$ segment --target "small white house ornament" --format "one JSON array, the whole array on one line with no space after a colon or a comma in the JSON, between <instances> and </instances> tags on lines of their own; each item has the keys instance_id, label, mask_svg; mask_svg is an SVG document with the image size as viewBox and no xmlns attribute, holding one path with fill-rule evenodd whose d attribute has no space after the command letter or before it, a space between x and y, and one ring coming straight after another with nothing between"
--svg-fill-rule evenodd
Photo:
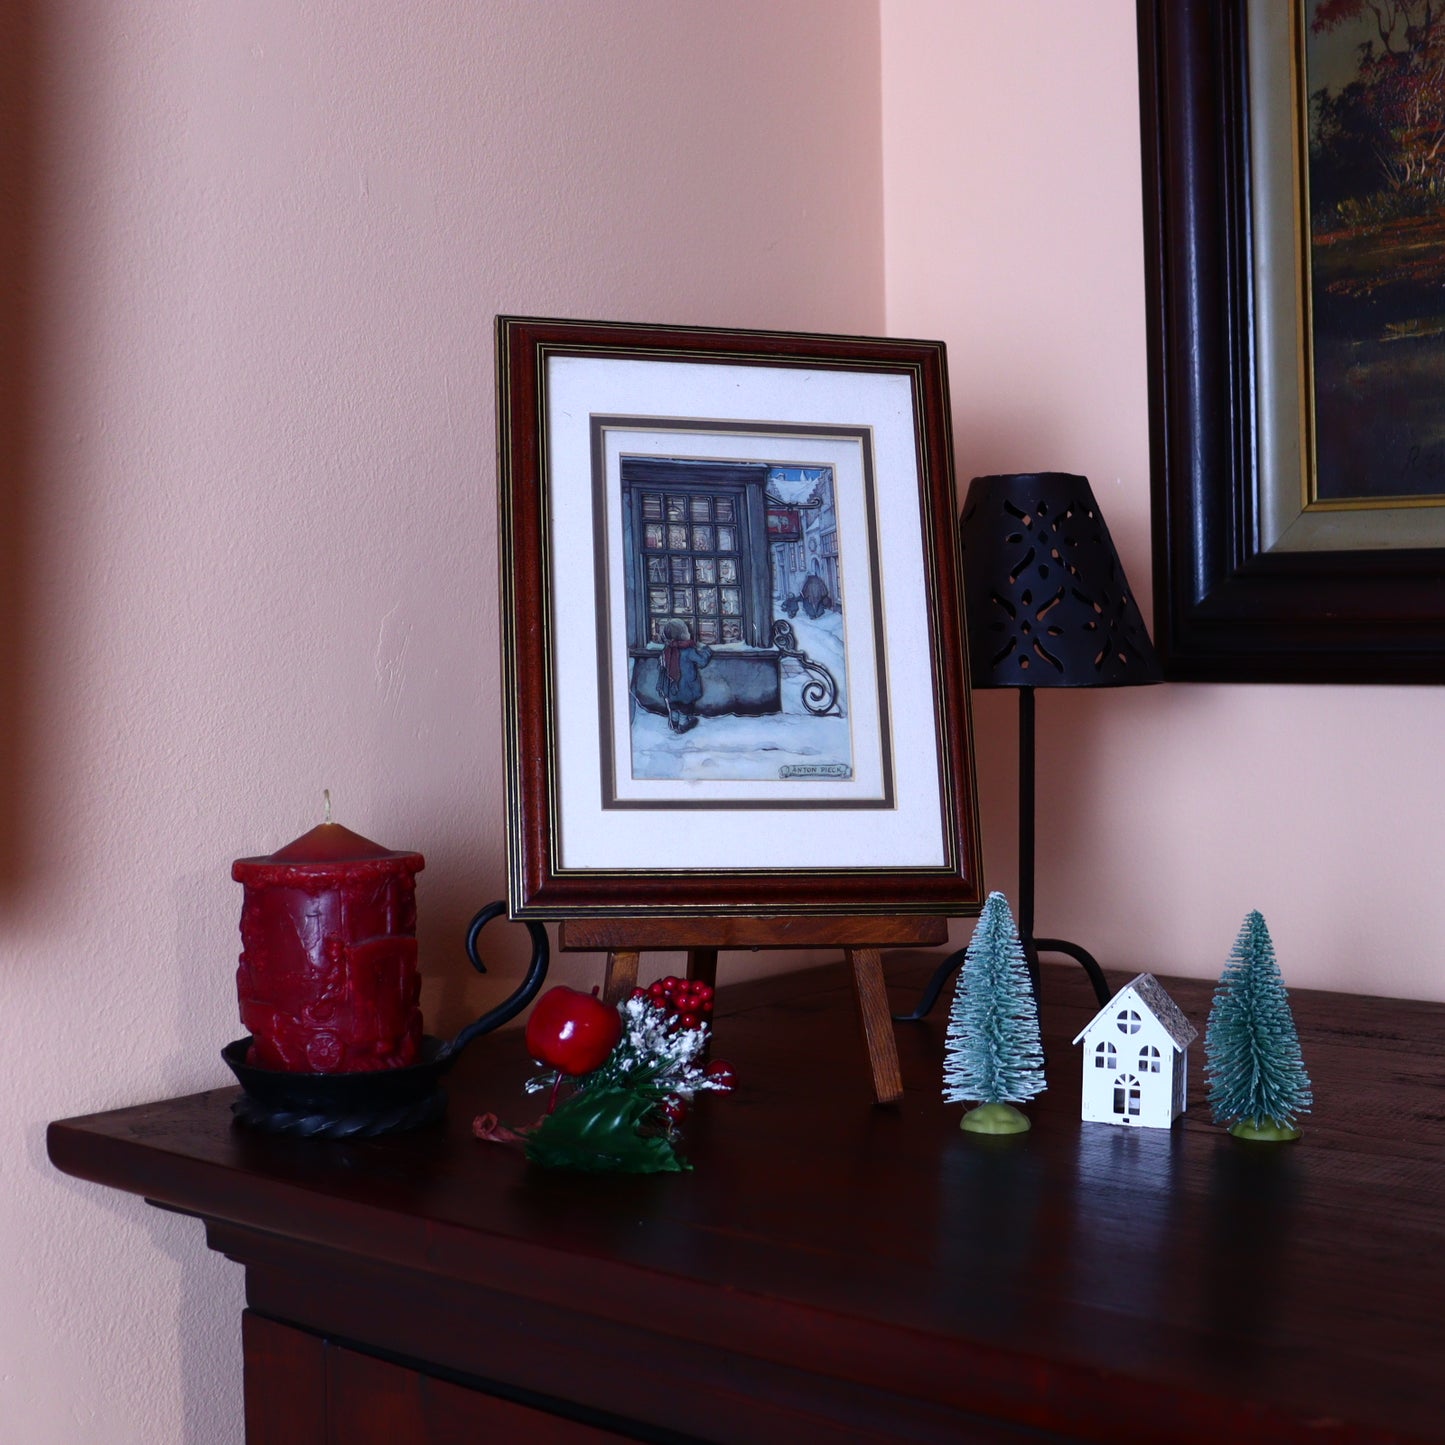
<instances>
[{"instance_id":1,"label":"small white house ornament","mask_svg":"<svg viewBox=\"0 0 1445 1445\"><path fill-rule=\"evenodd\" d=\"M1082 1119L1137 1127L1169 1128L1186 1107L1187 1049L1199 1034L1152 974L1143 973L1123 987L1072 1042L1083 1045Z\"/></svg>"}]
</instances>

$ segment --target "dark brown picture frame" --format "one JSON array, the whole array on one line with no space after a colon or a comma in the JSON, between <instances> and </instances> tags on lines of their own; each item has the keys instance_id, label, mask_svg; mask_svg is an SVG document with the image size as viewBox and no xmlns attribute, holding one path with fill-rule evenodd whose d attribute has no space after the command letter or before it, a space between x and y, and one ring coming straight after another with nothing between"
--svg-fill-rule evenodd
<instances>
[{"instance_id":1,"label":"dark brown picture frame","mask_svg":"<svg viewBox=\"0 0 1445 1445\"><path fill-rule=\"evenodd\" d=\"M745 912L770 915L965 914L978 912L982 891L944 347L941 343L513 317L497 318L499 492L503 682L509 840L509 900L514 916L540 918L676 916ZM575 722L559 720L558 659L560 629L552 547L557 536L554 495L576 496L595 482L582 476L578 457L550 434L549 376L576 359L680 363L685 367L769 368L768 378L813 377L825 384L841 373L906 381L912 412L909 466L876 475L879 506L890 506L890 487L910 489L892 498L898 517L918 517L919 616L910 618L931 675L887 678L895 727L899 708L929 706L937 770L930 768L927 806L936 810L941 856L925 865L870 856L826 866L759 866L740 856L735 866L638 866L630 860L569 866L563 854L566 805L561 749L575 746ZM569 548L566 565L588 575L574 585L596 597L594 617L604 611L605 546L590 557ZM766 808L753 814L762 827L828 828L839 815L803 806L794 816ZM885 576L867 584L879 606L894 604L904 579ZM646 406L628 413L665 428L669 417ZM838 416L788 415L804 431ZM602 814L603 823L623 829L641 814ZM616 410L601 401L580 420L595 433L596 414ZM847 418L859 436L881 419L860 415ZM676 826L673 813L656 814L658 829ZM589 849L608 833L589 824ZM606 788L584 808L607 806ZM593 444L590 474L602 466Z\"/></svg>"},{"instance_id":2,"label":"dark brown picture frame","mask_svg":"<svg viewBox=\"0 0 1445 1445\"><path fill-rule=\"evenodd\" d=\"M1445 548L1274 553L1261 547L1258 484L1256 361L1246 5L1240 0L1138 0L1149 366L1156 643L1172 680L1281 682L1414 683L1445 680Z\"/></svg>"}]
</instances>

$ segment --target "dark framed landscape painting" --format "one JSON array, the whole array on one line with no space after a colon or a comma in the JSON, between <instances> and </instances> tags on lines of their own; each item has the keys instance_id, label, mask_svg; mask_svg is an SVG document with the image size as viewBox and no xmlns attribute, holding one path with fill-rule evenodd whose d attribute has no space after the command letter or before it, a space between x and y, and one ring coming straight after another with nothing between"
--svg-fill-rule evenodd
<instances>
[{"instance_id":1,"label":"dark framed landscape painting","mask_svg":"<svg viewBox=\"0 0 1445 1445\"><path fill-rule=\"evenodd\" d=\"M1309 502L1345 508L1385 504L1435 506L1445 505L1445 10L1434 0L1302 0L1293 7L1305 156L1312 435Z\"/></svg>"},{"instance_id":2,"label":"dark framed landscape painting","mask_svg":"<svg viewBox=\"0 0 1445 1445\"><path fill-rule=\"evenodd\" d=\"M1434 682L1445 674L1445 292L1445 23L1424 0L1138 0L1150 380L1156 639L1171 679L1227 681Z\"/></svg>"}]
</instances>

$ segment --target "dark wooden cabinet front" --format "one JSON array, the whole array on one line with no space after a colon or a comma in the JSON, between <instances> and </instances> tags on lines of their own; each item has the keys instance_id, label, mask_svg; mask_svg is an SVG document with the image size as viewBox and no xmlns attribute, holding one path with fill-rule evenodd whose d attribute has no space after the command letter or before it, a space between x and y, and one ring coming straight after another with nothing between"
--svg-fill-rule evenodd
<instances>
[{"instance_id":1,"label":"dark wooden cabinet front","mask_svg":"<svg viewBox=\"0 0 1445 1445\"><path fill-rule=\"evenodd\" d=\"M1094 1013L1083 973L1045 966L1043 1014L1050 1090L1031 1106L1032 1133L1002 1142L965 1136L939 1094L944 1016L897 1029L905 1093L899 1105L875 1107L848 976L838 967L722 989L715 1048L739 1073L737 1094L701 1100L686 1141L694 1172L648 1178L551 1174L469 1134L472 1116L489 1109L516 1123L538 1106L520 1087L530 1070L516 1031L488 1037L456 1069L447 1122L404 1136L349 1143L271 1138L231 1122L232 1089L52 1125L50 1151L59 1168L198 1216L211 1243L246 1269L245 1371L249 1445L340 1445L637 1440L849 1445L1030 1439L1229 1441L1445 1441L1445 1123L1445 1006L1296 992L1294 1009L1318 1104L1295 1146L1242 1145L1208 1123L1199 1057L1191 1057L1190 1110L1172 1132L1079 1123L1080 1058L1069 1042ZM935 957L916 955L889 962L895 1009L909 1005ZM1208 1017L1209 985L1173 982L1173 994L1197 1027Z\"/></svg>"},{"instance_id":2,"label":"dark wooden cabinet front","mask_svg":"<svg viewBox=\"0 0 1445 1445\"><path fill-rule=\"evenodd\" d=\"M553 1411L503 1398L475 1386L437 1376L415 1366L384 1359L246 1311L243 1324L248 1445L444 1445L474 1445L484 1441L525 1442L529 1445L606 1445L628 1437L577 1422Z\"/></svg>"}]
</instances>

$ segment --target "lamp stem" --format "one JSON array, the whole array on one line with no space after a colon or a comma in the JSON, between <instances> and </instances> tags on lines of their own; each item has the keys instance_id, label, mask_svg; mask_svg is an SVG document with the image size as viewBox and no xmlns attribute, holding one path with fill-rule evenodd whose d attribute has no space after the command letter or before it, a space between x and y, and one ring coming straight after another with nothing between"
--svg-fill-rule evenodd
<instances>
[{"instance_id":1,"label":"lamp stem","mask_svg":"<svg viewBox=\"0 0 1445 1445\"><path fill-rule=\"evenodd\" d=\"M1030 939L1034 932L1035 810L1035 756L1036 738L1034 689L1027 687L1019 688L1019 744L1018 748L1019 796L1019 904L1018 921L1021 934Z\"/></svg>"},{"instance_id":2,"label":"lamp stem","mask_svg":"<svg viewBox=\"0 0 1445 1445\"><path fill-rule=\"evenodd\" d=\"M1036 741L1035 718L1035 689L1022 686L1019 690L1019 894L1018 925L1036 1001L1039 995L1039 964L1034 925L1035 881L1035 759Z\"/></svg>"},{"instance_id":3,"label":"lamp stem","mask_svg":"<svg viewBox=\"0 0 1445 1445\"><path fill-rule=\"evenodd\" d=\"M1060 939L1034 937L1035 869L1035 689L1022 686L1019 690L1019 858L1017 924L1036 1003L1040 1000L1039 950L1073 957L1087 972L1100 1006L1109 1003L1111 992L1097 960L1080 946ZM921 1020L929 1013L947 981L965 962L966 948L951 953L935 970L912 1013L893 1016L901 1021Z\"/></svg>"}]
</instances>

